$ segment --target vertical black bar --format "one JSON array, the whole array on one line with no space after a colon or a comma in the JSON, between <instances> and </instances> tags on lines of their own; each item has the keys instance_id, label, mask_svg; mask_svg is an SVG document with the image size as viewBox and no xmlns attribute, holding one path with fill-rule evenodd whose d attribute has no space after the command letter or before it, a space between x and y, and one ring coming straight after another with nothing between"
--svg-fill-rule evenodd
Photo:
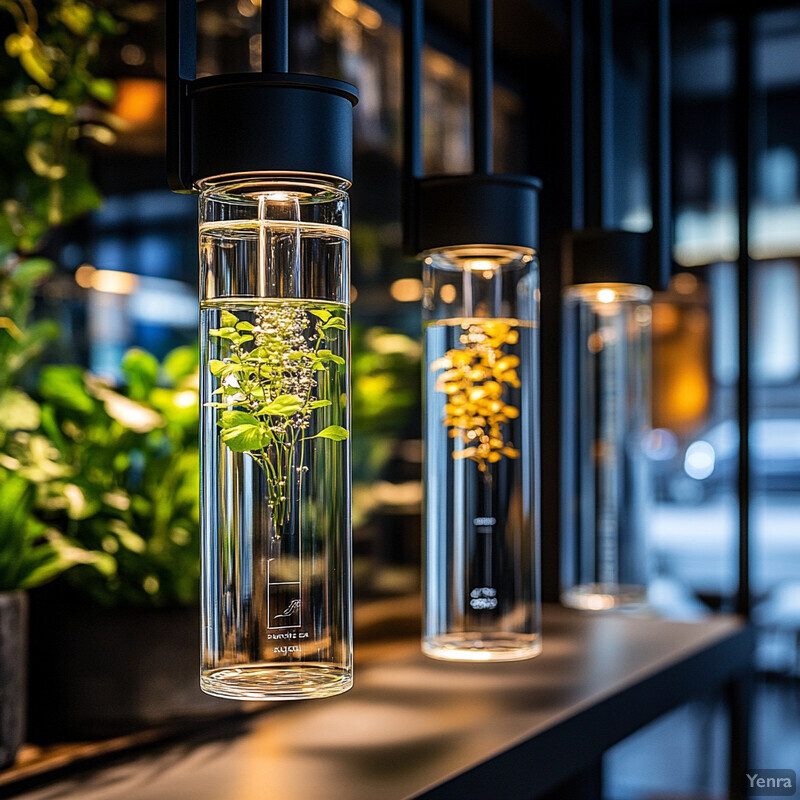
<instances>
[{"instance_id":1,"label":"vertical black bar","mask_svg":"<svg viewBox=\"0 0 800 800\"><path fill-rule=\"evenodd\" d=\"M611 228L615 227L614 199L615 195L614 164L614 91L613 22L613 0L599 0L600 20L599 26L600 84L600 119L601 133L600 196L601 200L600 215L600 223L602 227Z\"/></svg>"},{"instance_id":2,"label":"vertical black bar","mask_svg":"<svg viewBox=\"0 0 800 800\"><path fill-rule=\"evenodd\" d=\"M261 36L262 58L262 71L266 73L283 73L288 72L288 0L261 0Z\"/></svg>"},{"instance_id":3,"label":"vertical black bar","mask_svg":"<svg viewBox=\"0 0 800 800\"><path fill-rule=\"evenodd\" d=\"M424 169L422 146L422 120L423 98L422 54L424 39L424 0L406 0L403 4L402 34L403 38L403 155L402 204L404 248L407 253L415 255L415 182L423 175Z\"/></svg>"},{"instance_id":4,"label":"vertical black bar","mask_svg":"<svg viewBox=\"0 0 800 800\"><path fill-rule=\"evenodd\" d=\"M171 190L181 192L191 191L191 133L188 94L189 84L196 78L196 0L173 0L166 4L166 64L167 70L166 103L167 129L166 134L168 181Z\"/></svg>"},{"instance_id":5,"label":"vertical black bar","mask_svg":"<svg viewBox=\"0 0 800 800\"><path fill-rule=\"evenodd\" d=\"M473 171L479 174L489 174L493 171L492 134L493 45L492 0L471 0L471 30L472 46L471 51L472 112L473 146Z\"/></svg>"},{"instance_id":6,"label":"vertical black bar","mask_svg":"<svg viewBox=\"0 0 800 800\"><path fill-rule=\"evenodd\" d=\"M651 89L650 141L651 167L651 204L653 239L653 264L652 287L657 290L666 290L672 270L671 123L671 39L670 0L656 0L652 12L652 27L653 59Z\"/></svg>"},{"instance_id":7,"label":"vertical black bar","mask_svg":"<svg viewBox=\"0 0 800 800\"><path fill-rule=\"evenodd\" d=\"M571 213L571 226L573 230L583 229L585 222L585 156L584 105L585 99L583 66L585 57L584 46L584 15L583 0L571 0L570 11L570 73L571 95L570 99L571 117L571 187L572 194Z\"/></svg>"},{"instance_id":8,"label":"vertical black bar","mask_svg":"<svg viewBox=\"0 0 800 800\"><path fill-rule=\"evenodd\" d=\"M598 0L584 5L585 20L583 24L585 52L587 56L584 60L585 136L585 223L587 227L614 228L614 123L613 104L614 100L613 81L614 72L613 49L613 0Z\"/></svg>"},{"instance_id":9,"label":"vertical black bar","mask_svg":"<svg viewBox=\"0 0 800 800\"><path fill-rule=\"evenodd\" d=\"M752 712L752 672L748 672L732 681L725 689L725 700L729 717L729 767L728 774L729 790L728 794L729 800L747 800L749 794L745 775L753 766L750 762L750 748Z\"/></svg>"},{"instance_id":10,"label":"vertical black bar","mask_svg":"<svg viewBox=\"0 0 800 800\"><path fill-rule=\"evenodd\" d=\"M738 6L735 21L735 141L737 172L738 235L739 251L737 270L738 308L738 401L739 445L738 473L739 527L738 588L736 602L736 612L749 618L751 606L750 587L750 457L749 440L750 418L750 289L749 218L751 199L753 101L752 19L749 2L742 0Z\"/></svg>"}]
</instances>

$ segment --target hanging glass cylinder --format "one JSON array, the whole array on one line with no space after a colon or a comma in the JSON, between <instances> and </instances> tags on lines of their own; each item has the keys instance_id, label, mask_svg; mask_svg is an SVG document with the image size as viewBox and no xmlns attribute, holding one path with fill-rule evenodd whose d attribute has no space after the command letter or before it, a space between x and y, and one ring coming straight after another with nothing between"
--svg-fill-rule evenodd
<instances>
[{"instance_id":1,"label":"hanging glass cylinder","mask_svg":"<svg viewBox=\"0 0 800 800\"><path fill-rule=\"evenodd\" d=\"M536 539L538 508L538 263L533 249L477 246L433 250L424 255L425 509L426 531L425 596L423 652L437 658L469 660L513 660L534 656L540 649Z\"/></svg>"},{"instance_id":2,"label":"hanging glass cylinder","mask_svg":"<svg viewBox=\"0 0 800 800\"><path fill-rule=\"evenodd\" d=\"M194 78L195 0L177 0L168 4L168 138L172 188L200 193L201 404L202 690L214 695L251 700L277 700L332 696L352 686L349 359L349 216L347 191L352 177L352 109L356 99L354 88L337 80L287 73L287 0L265 0L261 4L264 72Z\"/></svg>"},{"instance_id":3,"label":"hanging glass cylinder","mask_svg":"<svg viewBox=\"0 0 800 800\"><path fill-rule=\"evenodd\" d=\"M352 678L350 570L350 486L348 378L349 339L348 198L342 184L322 179L249 175L200 182L201 332L201 421L203 560L203 645L202 688L215 695L277 699L336 694L349 688Z\"/></svg>"},{"instance_id":4,"label":"hanging glass cylinder","mask_svg":"<svg viewBox=\"0 0 800 800\"><path fill-rule=\"evenodd\" d=\"M650 424L650 395L651 289L643 284L608 280L615 277L644 281L646 238L641 234L605 231L579 233L571 245L571 284L563 290L563 406L562 603L579 609L600 610L644 603L647 591L646 531L644 514L647 485L643 443Z\"/></svg>"},{"instance_id":5,"label":"hanging glass cylinder","mask_svg":"<svg viewBox=\"0 0 800 800\"><path fill-rule=\"evenodd\" d=\"M539 416L537 207L540 182L528 177L468 175L421 179L417 191L418 224L414 241L423 261L424 387L424 526L425 530L423 652L434 658L457 660L518 660L536 655L541 650L538 547L539 513Z\"/></svg>"}]
</instances>

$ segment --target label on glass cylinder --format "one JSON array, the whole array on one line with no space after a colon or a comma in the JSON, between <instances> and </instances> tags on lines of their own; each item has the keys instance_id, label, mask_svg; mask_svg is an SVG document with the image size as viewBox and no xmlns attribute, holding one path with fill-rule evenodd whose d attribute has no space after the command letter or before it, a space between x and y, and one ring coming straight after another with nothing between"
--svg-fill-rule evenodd
<instances>
[{"instance_id":1,"label":"label on glass cylinder","mask_svg":"<svg viewBox=\"0 0 800 800\"><path fill-rule=\"evenodd\" d=\"M489 587L473 588L470 594L470 604L471 608L478 610L495 609L498 603L496 595L496 589Z\"/></svg>"}]
</instances>

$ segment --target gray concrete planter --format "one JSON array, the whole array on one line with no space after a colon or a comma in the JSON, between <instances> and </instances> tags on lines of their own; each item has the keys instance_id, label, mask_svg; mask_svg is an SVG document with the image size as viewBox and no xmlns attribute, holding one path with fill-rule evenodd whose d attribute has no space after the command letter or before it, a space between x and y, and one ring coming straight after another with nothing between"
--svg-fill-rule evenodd
<instances>
[{"instance_id":1,"label":"gray concrete planter","mask_svg":"<svg viewBox=\"0 0 800 800\"><path fill-rule=\"evenodd\" d=\"M21 591L0 592L0 768L4 768L12 764L25 735L25 714L28 600L26 593Z\"/></svg>"}]
</instances>

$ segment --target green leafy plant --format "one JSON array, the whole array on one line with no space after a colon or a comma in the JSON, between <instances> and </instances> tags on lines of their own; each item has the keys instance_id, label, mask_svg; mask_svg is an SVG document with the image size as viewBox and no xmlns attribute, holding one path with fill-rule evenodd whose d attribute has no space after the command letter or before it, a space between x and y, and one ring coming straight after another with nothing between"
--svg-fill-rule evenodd
<instances>
[{"instance_id":1,"label":"green leafy plant","mask_svg":"<svg viewBox=\"0 0 800 800\"><path fill-rule=\"evenodd\" d=\"M18 436L8 449L19 475L36 485L36 512L44 522L95 555L67 574L68 581L103 605L186 605L196 602L199 589L199 473L197 364L196 348L184 347L170 352L161 365L153 356L140 350L129 350L121 364L126 385L122 390L76 366L49 366L42 369L38 388L42 401L38 430Z\"/></svg>"},{"instance_id":2,"label":"green leafy plant","mask_svg":"<svg viewBox=\"0 0 800 800\"><path fill-rule=\"evenodd\" d=\"M219 410L220 438L231 451L245 453L265 472L269 505L276 537L290 518L289 482L294 481L299 489L308 466L304 464L304 443L317 437L340 441L348 437L348 431L340 425L329 425L313 435L308 432L315 411L340 400L331 397L328 381L318 381L317 375L328 376L329 364L344 366L344 358L323 347L329 333L346 329L345 318L325 308L305 309L295 304L262 305L255 309L255 325L227 311L222 311L220 328L211 330L208 334L223 343L228 354L210 362L209 369L221 382L213 394L222 396L223 401L206 404Z\"/></svg>"},{"instance_id":3,"label":"green leafy plant","mask_svg":"<svg viewBox=\"0 0 800 800\"><path fill-rule=\"evenodd\" d=\"M100 205L100 197L90 177L86 156L79 150L81 140L92 139L108 144L114 139L110 115L99 104L109 103L114 98L114 84L93 74L102 38L118 32L118 25L108 12L82 0L0 0L0 35L7 57L0 59L0 215L0 259L14 253L26 253L35 250L48 230Z\"/></svg>"},{"instance_id":4,"label":"green leafy plant","mask_svg":"<svg viewBox=\"0 0 800 800\"><path fill-rule=\"evenodd\" d=\"M53 471L27 472L22 465L52 451L52 445L46 437L38 433L43 416L41 407L24 388L31 377L36 360L50 341L58 335L58 327L51 321L30 322L35 286L48 275L51 267L47 260L32 259L7 259L0 269L0 406L4 410L0 417L0 590L5 591L35 587L53 578L66 569L77 564L92 564L95 569L108 570L111 566L101 553L93 553L62 534L56 527L47 524L35 511L38 484L59 474L60 466Z\"/></svg>"},{"instance_id":5,"label":"green leafy plant","mask_svg":"<svg viewBox=\"0 0 800 800\"><path fill-rule=\"evenodd\" d=\"M399 332L383 327L361 328L353 327L353 354L351 363L352 411L354 421L353 454L353 474L355 482L370 482L381 473L396 447L398 440L406 438L419 422L421 397L421 346L419 341Z\"/></svg>"}]
</instances>

